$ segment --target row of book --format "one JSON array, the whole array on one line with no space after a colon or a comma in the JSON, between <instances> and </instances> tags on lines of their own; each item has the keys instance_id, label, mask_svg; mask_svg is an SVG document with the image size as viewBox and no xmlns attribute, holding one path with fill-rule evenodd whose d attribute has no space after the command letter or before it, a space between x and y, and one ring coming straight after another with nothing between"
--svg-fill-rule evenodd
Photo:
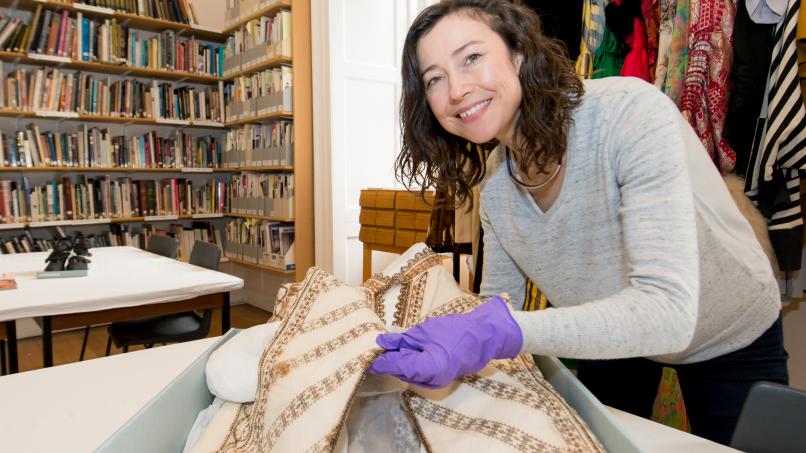
<instances>
[{"instance_id":1,"label":"row of book","mask_svg":"<svg viewBox=\"0 0 806 453\"><path fill-rule=\"evenodd\" d=\"M178 250L177 259L188 261L195 242L200 241L213 243L222 248L223 241L220 229L214 227L209 221L192 221L189 226L177 223L170 224L167 230L159 228L154 224L137 225L133 224L112 224L108 234L110 245L115 246L129 246L147 249L148 242L152 236L163 236L175 238L178 243Z\"/></svg>"},{"instance_id":2,"label":"row of book","mask_svg":"<svg viewBox=\"0 0 806 453\"><path fill-rule=\"evenodd\" d=\"M164 69L223 77L225 48L200 41L194 38L184 39L177 37L173 31L167 30L150 38L143 36L138 32L130 31L128 37L127 63L135 67L151 69Z\"/></svg>"},{"instance_id":3,"label":"row of book","mask_svg":"<svg viewBox=\"0 0 806 453\"><path fill-rule=\"evenodd\" d=\"M243 172L230 177L229 192L230 212L237 214L289 218L294 217L295 213L294 205L295 201L294 174L290 173L259 173Z\"/></svg>"},{"instance_id":4,"label":"row of book","mask_svg":"<svg viewBox=\"0 0 806 453\"><path fill-rule=\"evenodd\" d=\"M227 105L231 102L243 102L250 99L263 97L275 93L282 92L287 89L291 89L293 84L292 67L284 65L280 67L269 69L248 75L244 75L234 78L232 84L228 84L225 88L225 101Z\"/></svg>"},{"instance_id":5,"label":"row of book","mask_svg":"<svg viewBox=\"0 0 806 453\"><path fill-rule=\"evenodd\" d=\"M177 130L172 137L158 137L155 131L138 136L112 136L110 129L89 128L85 125L78 132L68 133L41 132L37 124L29 124L24 130L18 131L13 135L0 132L0 167L49 167L148 168L216 168L220 166L223 151L220 140L213 136L194 137L189 133Z\"/></svg>"},{"instance_id":6,"label":"row of book","mask_svg":"<svg viewBox=\"0 0 806 453\"><path fill-rule=\"evenodd\" d=\"M136 118L164 119L201 122L224 123L223 83L219 82L218 87L197 88L192 86L178 86L172 82L159 83L156 79L146 83L137 79L127 78L113 81L112 76L69 71L56 68L18 68L5 76L2 72L2 61L0 64L0 93L0 107L23 111L52 112L63 114L81 114Z\"/></svg>"},{"instance_id":7,"label":"row of book","mask_svg":"<svg viewBox=\"0 0 806 453\"><path fill-rule=\"evenodd\" d=\"M225 229L225 236L223 244L223 250L225 256L243 261L264 265L287 271L295 269L294 242L295 229L292 223L245 219L234 219L227 222Z\"/></svg>"},{"instance_id":8,"label":"row of book","mask_svg":"<svg viewBox=\"0 0 806 453\"><path fill-rule=\"evenodd\" d=\"M236 23L250 16L256 12L264 10L279 2L281 0L226 0L225 21L225 27L231 27Z\"/></svg>"},{"instance_id":9,"label":"row of book","mask_svg":"<svg viewBox=\"0 0 806 453\"><path fill-rule=\"evenodd\" d=\"M224 137L224 149L221 159L221 167L235 168L249 166L293 165L293 122L285 120L279 120L261 124L247 124L240 127L230 128Z\"/></svg>"},{"instance_id":10,"label":"row of book","mask_svg":"<svg viewBox=\"0 0 806 453\"><path fill-rule=\"evenodd\" d=\"M223 123L225 119L223 91L219 88L208 87L201 89L186 86L177 88L173 82L158 83L155 81L152 91L155 101L155 110L156 118L186 121L202 121L216 123Z\"/></svg>"},{"instance_id":11,"label":"row of book","mask_svg":"<svg viewBox=\"0 0 806 453\"><path fill-rule=\"evenodd\" d=\"M250 20L233 32L226 42L224 66L226 74L245 68L251 67L271 58L280 57L291 58L291 28L292 20L290 11L282 10L272 17L266 16Z\"/></svg>"},{"instance_id":12,"label":"row of book","mask_svg":"<svg viewBox=\"0 0 806 453\"><path fill-rule=\"evenodd\" d=\"M198 24L197 15L190 0L82 0L72 2L78 4L82 3L87 5L112 9L126 13L170 21L188 24Z\"/></svg>"},{"instance_id":13,"label":"row of book","mask_svg":"<svg viewBox=\"0 0 806 453\"><path fill-rule=\"evenodd\" d=\"M36 252L44 252L52 249L55 241L51 239L38 238L34 238L30 231L24 230L22 234L16 236L0 239L0 253L5 254L25 253Z\"/></svg>"},{"instance_id":14,"label":"row of book","mask_svg":"<svg viewBox=\"0 0 806 453\"><path fill-rule=\"evenodd\" d=\"M224 47L202 43L193 38L187 39L177 38L174 31L166 30L151 39L119 23L115 18L101 20L87 17L78 11L73 17L68 10L55 11L38 4L28 25L23 20L0 13L0 46L3 50L27 53L36 58L40 55L78 61L92 61L115 64L123 64L154 69L175 70L219 76L223 75Z\"/></svg>"},{"instance_id":15,"label":"row of book","mask_svg":"<svg viewBox=\"0 0 806 453\"><path fill-rule=\"evenodd\" d=\"M7 51L19 51L21 46L26 38L29 26L24 20L6 15L7 14L0 13L0 49Z\"/></svg>"},{"instance_id":16,"label":"row of book","mask_svg":"<svg viewBox=\"0 0 806 453\"><path fill-rule=\"evenodd\" d=\"M170 216L204 214L221 214L228 212L229 204L227 183L222 181L199 185L185 178L171 178L159 180L133 180L128 177L112 180L109 176L89 177L82 175L74 182L69 176L42 184L31 184L27 176L19 182L12 180L0 180L0 223L18 223L69 220L109 219L154 216Z\"/></svg>"}]
</instances>

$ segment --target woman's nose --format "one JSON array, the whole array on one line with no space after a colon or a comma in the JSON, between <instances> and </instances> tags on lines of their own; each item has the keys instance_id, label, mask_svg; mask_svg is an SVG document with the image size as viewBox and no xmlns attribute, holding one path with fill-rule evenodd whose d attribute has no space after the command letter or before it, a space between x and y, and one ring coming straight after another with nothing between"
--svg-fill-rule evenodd
<instances>
[{"instance_id":1,"label":"woman's nose","mask_svg":"<svg viewBox=\"0 0 806 453\"><path fill-rule=\"evenodd\" d=\"M455 75L449 76L450 92L450 97L453 102L459 102L465 98L472 90L472 86L469 82L466 77L458 74L453 74Z\"/></svg>"}]
</instances>

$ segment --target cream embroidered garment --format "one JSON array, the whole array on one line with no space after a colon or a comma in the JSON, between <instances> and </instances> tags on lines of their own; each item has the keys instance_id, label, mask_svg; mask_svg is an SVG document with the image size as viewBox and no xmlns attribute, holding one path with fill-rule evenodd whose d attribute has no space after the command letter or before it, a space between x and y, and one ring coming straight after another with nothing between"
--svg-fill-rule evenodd
<instances>
[{"instance_id":1,"label":"cream embroidered garment","mask_svg":"<svg viewBox=\"0 0 806 453\"><path fill-rule=\"evenodd\" d=\"M476 375L465 377L445 388L433 390L406 384L393 377L366 375L366 369L381 351L374 339L381 332L408 328L429 317L469 311L484 301L481 297L461 290L441 262L441 258L419 243L403 255L391 272L377 275L358 288L346 286L319 268L310 269L303 282L283 288L274 311L283 321L260 359L258 385L254 403L224 403L190 451L263 452L449 452L453 451L538 452L600 452L604 450L585 424L543 378L529 354L524 354L512 360L495 360Z\"/></svg>"}]
</instances>

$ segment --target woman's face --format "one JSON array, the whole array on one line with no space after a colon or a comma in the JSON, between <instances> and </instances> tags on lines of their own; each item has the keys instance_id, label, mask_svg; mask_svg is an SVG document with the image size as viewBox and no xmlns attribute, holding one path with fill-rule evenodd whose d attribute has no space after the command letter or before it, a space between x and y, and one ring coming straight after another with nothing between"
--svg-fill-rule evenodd
<instances>
[{"instance_id":1,"label":"woman's face","mask_svg":"<svg viewBox=\"0 0 806 453\"><path fill-rule=\"evenodd\" d=\"M458 12L441 19L418 43L417 57L431 112L446 131L475 143L485 143L495 138L510 145L522 95L518 74L521 56L510 52L503 39L485 23L466 13Z\"/></svg>"}]
</instances>

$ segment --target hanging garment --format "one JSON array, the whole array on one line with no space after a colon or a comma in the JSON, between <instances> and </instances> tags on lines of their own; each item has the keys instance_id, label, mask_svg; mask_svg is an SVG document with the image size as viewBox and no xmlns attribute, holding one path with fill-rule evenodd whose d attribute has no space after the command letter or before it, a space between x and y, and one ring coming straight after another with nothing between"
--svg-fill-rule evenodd
<instances>
[{"instance_id":1,"label":"hanging garment","mask_svg":"<svg viewBox=\"0 0 806 453\"><path fill-rule=\"evenodd\" d=\"M428 389L409 385L389 376L366 375L366 370L381 350L375 343L376 334L393 329L411 327L426 318L470 311L484 301L480 296L462 291L436 254L419 244L412 247L398 261L392 275L379 273L360 287L348 287L320 269L312 268L304 280L285 293L276 311L283 316L280 326L259 360L259 382L253 403L240 404L229 402L222 404L190 451L285 452L289 451L394 452L494 451L499 452L551 451L562 452L604 452L588 428L540 374L529 354L510 360L494 360L476 375L464 377L444 389Z\"/></svg>"},{"instance_id":2,"label":"hanging garment","mask_svg":"<svg viewBox=\"0 0 806 453\"><path fill-rule=\"evenodd\" d=\"M749 16L755 23L762 24L772 24L779 23L784 17L785 12L787 8L787 0L748 0L746 4Z\"/></svg>"},{"instance_id":3,"label":"hanging garment","mask_svg":"<svg viewBox=\"0 0 806 453\"><path fill-rule=\"evenodd\" d=\"M688 55L689 59L680 107L682 112L694 129L712 160L723 174L730 173L735 166L736 156L723 135L728 99L728 79L731 67L732 55L732 39L735 11L732 0L691 0L692 13L689 28Z\"/></svg>"},{"instance_id":4,"label":"hanging garment","mask_svg":"<svg viewBox=\"0 0 806 453\"><path fill-rule=\"evenodd\" d=\"M641 0L613 0L605 7L606 24L620 42L624 43L627 50L620 73L621 76L628 76L637 77L647 81L650 81L647 59L647 39L645 26L641 17Z\"/></svg>"},{"instance_id":5,"label":"hanging garment","mask_svg":"<svg viewBox=\"0 0 806 453\"><path fill-rule=\"evenodd\" d=\"M669 55L671 44L674 21L677 4L676 0L660 0L659 8L660 18L658 44L658 53L655 67L654 82L655 86L662 90L664 86L668 69Z\"/></svg>"},{"instance_id":6,"label":"hanging garment","mask_svg":"<svg viewBox=\"0 0 806 453\"><path fill-rule=\"evenodd\" d=\"M729 142L736 155L735 173L743 178L748 170L748 164L756 125L761 112L774 44L773 40L774 24L759 24L751 20L747 11L745 0L740 0L737 4L733 38L733 65L730 76L731 92L723 135Z\"/></svg>"},{"instance_id":7,"label":"hanging garment","mask_svg":"<svg viewBox=\"0 0 806 453\"><path fill-rule=\"evenodd\" d=\"M661 0L642 0L641 9L643 20L646 27L646 43L647 63L649 75L648 82L654 83L655 69L658 57L660 33L660 6Z\"/></svg>"},{"instance_id":8,"label":"hanging garment","mask_svg":"<svg viewBox=\"0 0 806 453\"><path fill-rule=\"evenodd\" d=\"M769 232L782 271L795 271L800 269L803 244L803 223L800 200L800 171L806 170L806 112L798 79L796 46L795 41L800 4L800 0L789 0L784 20L776 26L774 37L775 46L773 50L765 101L753 145L745 188L749 196L758 206L760 211L770 219Z\"/></svg>"},{"instance_id":9,"label":"hanging garment","mask_svg":"<svg viewBox=\"0 0 806 453\"><path fill-rule=\"evenodd\" d=\"M596 79L620 75L624 60L624 57L628 50L625 44L619 41L610 29L606 28L604 33L602 42L596 52L594 59L594 67L592 79Z\"/></svg>"},{"instance_id":10,"label":"hanging garment","mask_svg":"<svg viewBox=\"0 0 806 453\"><path fill-rule=\"evenodd\" d=\"M689 8L690 4L689 0L678 0L677 2L669 51L668 68L663 88L663 92L673 100L678 107L680 106L680 99L683 93L684 79L688 63L688 40Z\"/></svg>"},{"instance_id":11,"label":"hanging garment","mask_svg":"<svg viewBox=\"0 0 806 453\"><path fill-rule=\"evenodd\" d=\"M576 71L579 76L586 79L592 77L594 65L594 56L602 41L605 28L604 0L585 0L583 4L582 33L582 39L580 43L580 54L576 61Z\"/></svg>"}]
</instances>

